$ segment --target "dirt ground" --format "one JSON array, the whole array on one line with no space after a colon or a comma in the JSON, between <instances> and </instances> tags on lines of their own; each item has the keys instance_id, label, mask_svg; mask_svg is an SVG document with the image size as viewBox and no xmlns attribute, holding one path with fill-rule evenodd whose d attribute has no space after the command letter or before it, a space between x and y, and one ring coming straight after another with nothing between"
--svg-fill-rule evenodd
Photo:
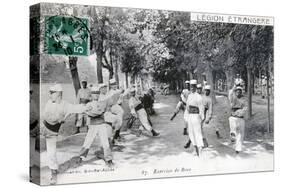
<instances>
[{"instance_id":1,"label":"dirt ground","mask_svg":"<svg viewBox=\"0 0 281 188\"><path fill-rule=\"evenodd\" d=\"M105 181L112 180L138 179L181 176L231 173L261 171L268 171L273 170L274 145L273 140L273 133L269 134L265 132L267 124L267 113L266 100L254 96L253 107L253 118L246 125L246 132L243 152L238 155L235 153L229 141L229 123L228 125L229 109L227 98L222 96L217 96L217 102L214 106L214 113L213 118L209 125L204 130L209 143L209 147L203 150L203 154L201 158L195 156L193 148L187 149L183 148L187 138L183 134L183 114L179 113L173 121L169 121L178 100L178 96L172 95L165 96L157 95L156 98L155 108L157 115L151 117L154 127L162 136L154 138L145 133L141 136L137 137L129 131L121 132L125 140L117 147L113 147L114 162L115 164L113 168L107 167L103 160L97 158L95 154L100 148L98 139L96 139L86 160L79 164L76 156L80 150L84 140L85 133L75 135L67 134L62 134L58 143L58 161L60 165L60 173L58 176L58 184L81 182ZM47 166L46 150L41 152L41 184L45 185L49 184L50 172ZM219 127L222 138L217 140L215 133L215 124ZM66 125L64 129L70 128Z\"/></svg>"}]
</instances>

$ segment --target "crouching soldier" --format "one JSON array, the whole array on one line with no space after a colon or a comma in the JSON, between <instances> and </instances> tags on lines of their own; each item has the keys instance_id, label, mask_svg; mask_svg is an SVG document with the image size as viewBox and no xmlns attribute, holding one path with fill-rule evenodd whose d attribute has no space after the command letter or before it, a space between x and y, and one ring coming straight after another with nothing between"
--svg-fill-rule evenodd
<instances>
[{"instance_id":1,"label":"crouching soldier","mask_svg":"<svg viewBox=\"0 0 281 188\"><path fill-rule=\"evenodd\" d=\"M231 109L231 116L229 117L230 131L230 136L231 142L235 144L235 150L237 154L241 151L242 151L242 146L244 138L245 126L245 120L244 120L247 109L247 104L242 94L242 88L243 87L234 85L233 89L230 92L229 97Z\"/></svg>"},{"instance_id":2,"label":"crouching soldier","mask_svg":"<svg viewBox=\"0 0 281 188\"><path fill-rule=\"evenodd\" d=\"M87 104L87 109L91 109L87 112L88 117L89 115L90 121L88 127L89 128L82 148L79 154L79 155L82 159L87 157L90 148L97 135L99 136L101 144L103 149L104 155L104 159L106 163L109 167L113 165L111 151L108 139L107 126L104 117L104 115L107 109L108 105L108 104L107 100L99 101L100 93L100 88L98 87L92 87L91 91L92 95L92 101Z\"/></svg>"},{"instance_id":3,"label":"crouching soldier","mask_svg":"<svg viewBox=\"0 0 281 188\"><path fill-rule=\"evenodd\" d=\"M58 171L57 154L56 147L58 134L61 126L64 122L67 116L72 113L81 113L86 112L86 106L77 104L77 105L70 104L63 100L62 97L63 92L62 87L59 83L55 85L50 87L49 91L50 93L50 98L46 104L43 114L43 123L40 128L41 128L41 132L44 137L45 135L46 141L46 146L48 162L49 167L51 170L51 184L56 184Z\"/></svg>"},{"instance_id":4,"label":"crouching soldier","mask_svg":"<svg viewBox=\"0 0 281 188\"><path fill-rule=\"evenodd\" d=\"M140 121L143 126L147 131L151 132L153 136L159 136L160 134L155 131L150 124L148 118L148 116L144 108L142 103L141 102L136 96L136 90L131 88L130 93L129 105L131 113L134 117L139 118ZM141 130L138 131L141 132Z\"/></svg>"}]
</instances>

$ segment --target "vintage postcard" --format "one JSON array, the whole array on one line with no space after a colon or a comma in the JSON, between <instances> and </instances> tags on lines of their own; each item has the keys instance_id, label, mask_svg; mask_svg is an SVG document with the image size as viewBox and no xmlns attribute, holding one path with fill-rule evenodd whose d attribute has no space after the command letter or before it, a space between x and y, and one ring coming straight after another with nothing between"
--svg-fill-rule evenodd
<instances>
[{"instance_id":1,"label":"vintage postcard","mask_svg":"<svg viewBox=\"0 0 281 188\"><path fill-rule=\"evenodd\" d=\"M274 26L274 17L174 11L168 10L105 7L90 5L40 3L30 7L30 181L40 185L47 185L160 178L270 171L274 171L274 56L273 52Z\"/></svg>"}]
</instances>

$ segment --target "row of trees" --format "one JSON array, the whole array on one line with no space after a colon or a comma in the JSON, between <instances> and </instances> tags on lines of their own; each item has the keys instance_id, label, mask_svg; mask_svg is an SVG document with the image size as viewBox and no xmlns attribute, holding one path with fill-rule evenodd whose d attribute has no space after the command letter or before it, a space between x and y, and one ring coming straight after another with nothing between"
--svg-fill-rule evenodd
<instances>
[{"instance_id":1,"label":"row of trees","mask_svg":"<svg viewBox=\"0 0 281 188\"><path fill-rule=\"evenodd\" d=\"M234 83L234 77L238 72L245 81L249 107L248 116L252 117L252 94L254 91L254 83L256 79L260 78L261 74L267 76L268 80L273 76L273 27L266 26L203 22L190 22L190 13L184 12L177 12L150 10L127 9L113 8L100 8L92 7L90 17L94 18L93 27L93 32L95 48L100 63L103 67L108 69L113 76L113 64L121 65L122 71L133 76L141 74L143 69L151 71L155 80L157 81L170 83L172 86L181 87L184 80L195 78L202 81L205 80L214 88L214 82L220 78L222 78L226 80L228 90L232 88ZM112 62L112 58L117 60L108 67L108 62ZM106 60L106 54L108 50L110 61ZM101 75L98 82L102 82ZM102 27L94 27L98 25Z\"/></svg>"},{"instance_id":2,"label":"row of trees","mask_svg":"<svg viewBox=\"0 0 281 188\"><path fill-rule=\"evenodd\" d=\"M52 9L49 11L64 11L64 14L73 14L76 16L83 16L87 15L90 19L90 28L91 54L95 53L97 58L97 80L99 84L103 82L102 68L108 69L110 79L114 77L119 82L118 70L121 70L126 76L126 85L128 88L128 76L134 78L148 72L152 75L155 81L169 83L174 88L182 88L184 80L195 78L201 81L206 80L214 88L215 82L219 79L225 79L227 84L227 89L232 88L234 81L234 75L239 72L246 83L246 89L249 100L249 116L252 116L252 96L253 86L255 79L259 78L261 74L266 75L268 79L273 76L273 27L269 26L245 25L222 23L200 22L194 22L190 21L190 13L170 11L117 8L86 6L82 7L80 6L74 11L69 11L70 7ZM80 88L79 77L76 64L78 58L70 57L69 61L74 85L76 91Z\"/></svg>"}]
</instances>

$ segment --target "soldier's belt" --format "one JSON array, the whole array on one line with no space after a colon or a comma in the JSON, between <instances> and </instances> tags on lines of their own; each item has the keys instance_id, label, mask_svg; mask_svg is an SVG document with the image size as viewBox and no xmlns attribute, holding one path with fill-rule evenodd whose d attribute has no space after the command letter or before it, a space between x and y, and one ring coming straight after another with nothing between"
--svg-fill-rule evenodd
<instances>
[{"instance_id":1,"label":"soldier's belt","mask_svg":"<svg viewBox=\"0 0 281 188\"><path fill-rule=\"evenodd\" d=\"M88 99L81 98L80 100L80 104L86 104L91 101Z\"/></svg>"},{"instance_id":2,"label":"soldier's belt","mask_svg":"<svg viewBox=\"0 0 281 188\"><path fill-rule=\"evenodd\" d=\"M62 124L61 123L57 123L53 125L48 123L45 119L43 122L43 123L47 129L48 129L54 132L58 133L60 128Z\"/></svg>"},{"instance_id":3,"label":"soldier's belt","mask_svg":"<svg viewBox=\"0 0 281 188\"><path fill-rule=\"evenodd\" d=\"M140 104L135 107L135 111L137 111L143 108L144 108L143 104Z\"/></svg>"},{"instance_id":4,"label":"soldier's belt","mask_svg":"<svg viewBox=\"0 0 281 188\"><path fill-rule=\"evenodd\" d=\"M195 106L189 106L189 110L188 108L190 114L199 114L199 108Z\"/></svg>"},{"instance_id":5,"label":"soldier's belt","mask_svg":"<svg viewBox=\"0 0 281 188\"><path fill-rule=\"evenodd\" d=\"M244 117L245 116L240 116L232 114L231 115L232 117L239 118L243 119Z\"/></svg>"},{"instance_id":6,"label":"soldier's belt","mask_svg":"<svg viewBox=\"0 0 281 188\"><path fill-rule=\"evenodd\" d=\"M238 110L242 108L235 107L230 109L233 111L231 112L236 112Z\"/></svg>"},{"instance_id":7,"label":"soldier's belt","mask_svg":"<svg viewBox=\"0 0 281 188\"><path fill-rule=\"evenodd\" d=\"M94 117L90 116L90 125L96 125L100 124L105 123L104 116L102 115L98 115L100 116L96 116Z\"/></svg>"}]
</instances>

